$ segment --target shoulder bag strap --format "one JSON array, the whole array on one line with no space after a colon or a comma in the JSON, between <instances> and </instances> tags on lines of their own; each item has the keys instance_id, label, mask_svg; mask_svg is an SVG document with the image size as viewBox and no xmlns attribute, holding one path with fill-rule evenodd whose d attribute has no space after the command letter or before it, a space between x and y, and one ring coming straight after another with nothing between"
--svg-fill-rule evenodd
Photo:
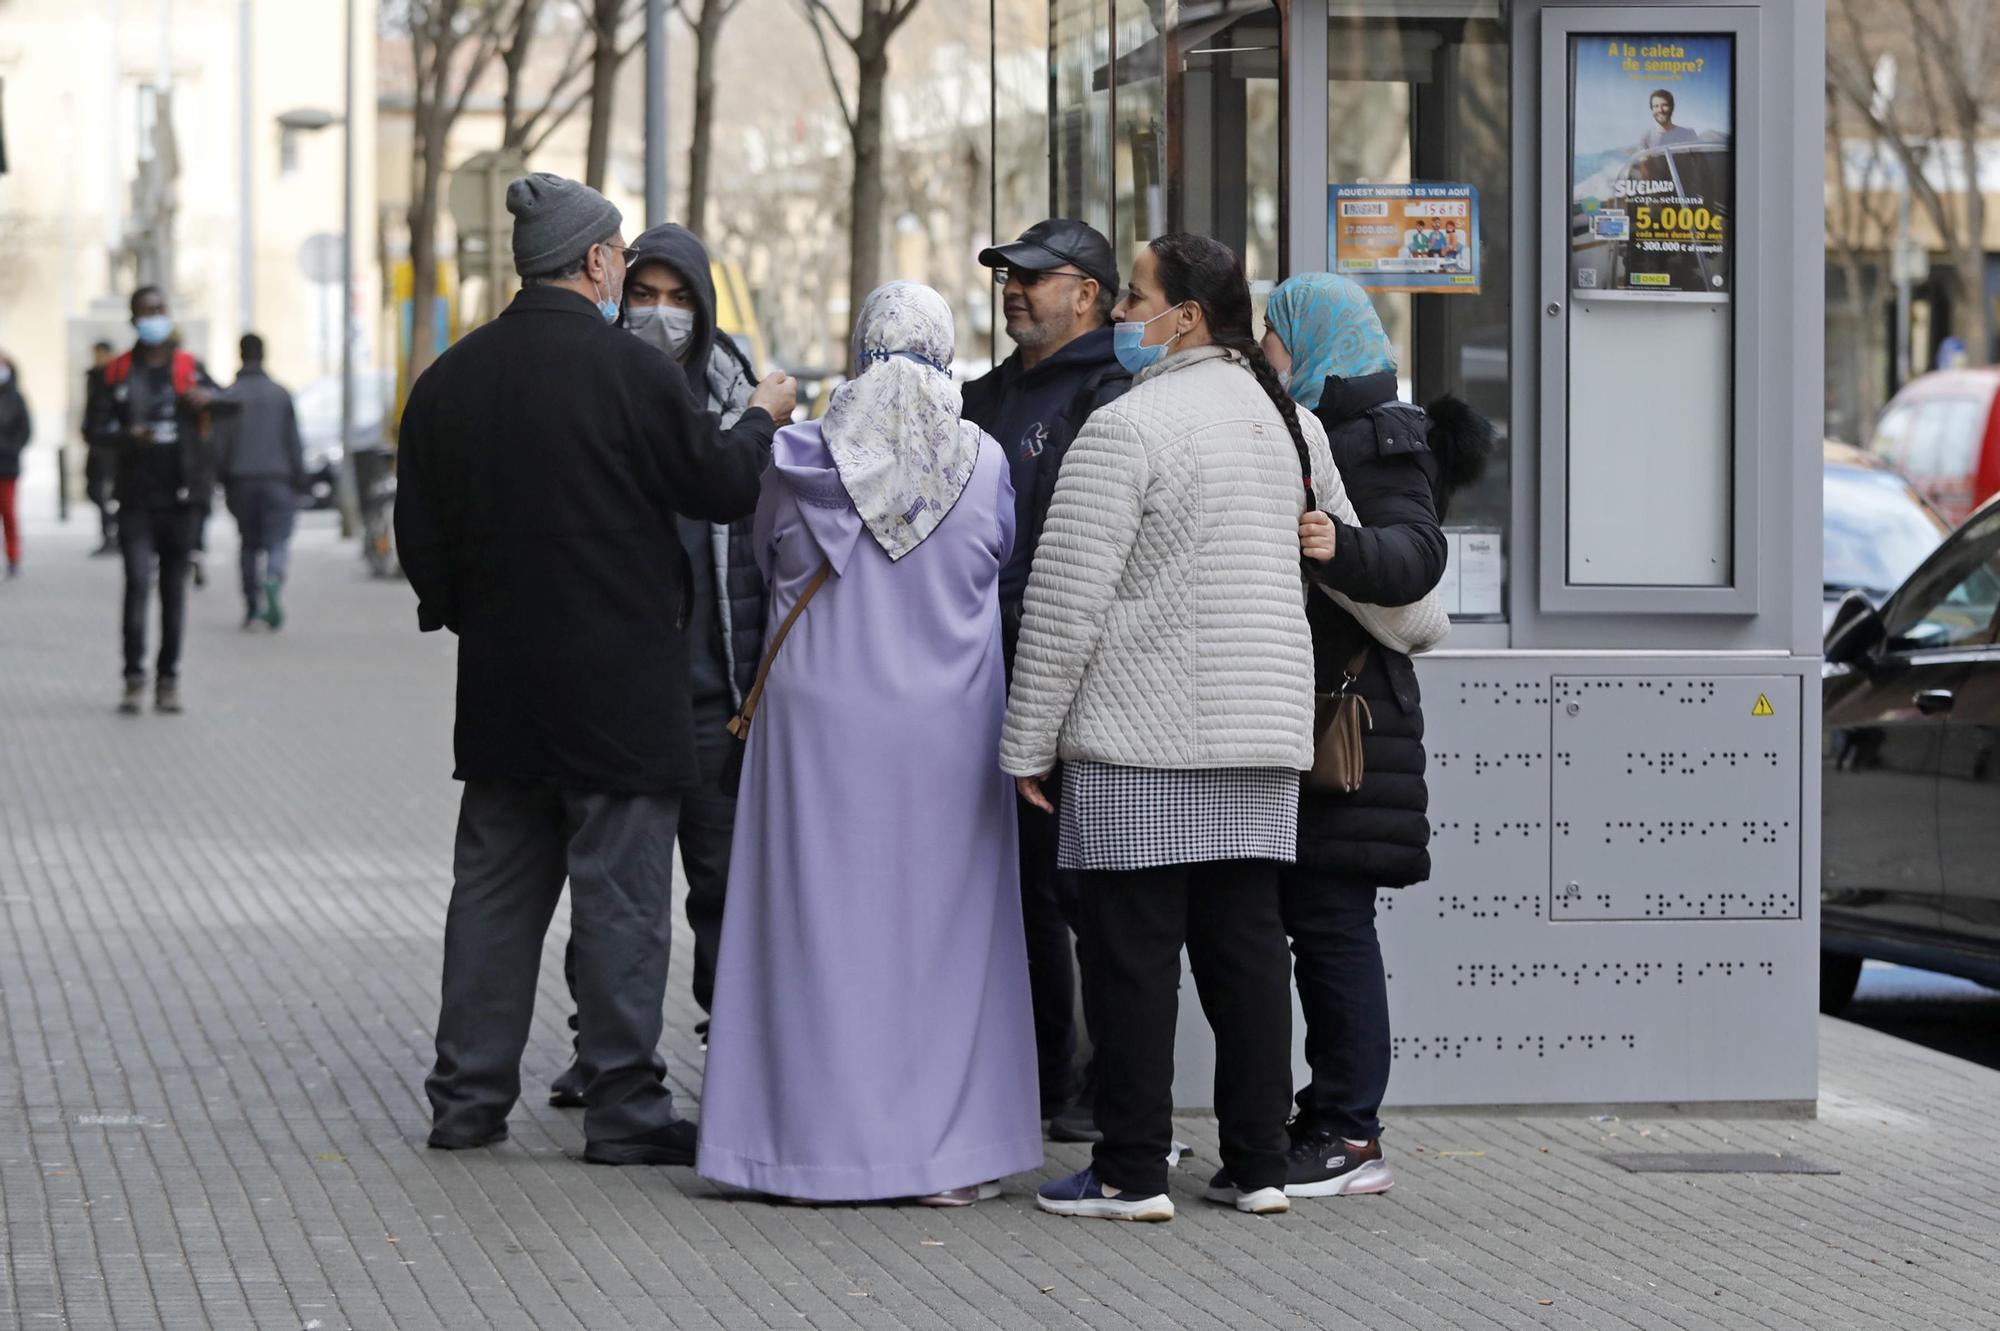
<instances>
[{"instance_id":1,"label":"shoulder bag strap","mask_svg":"<svg viewBox=\"0 0 2000 1331\"><path fill-rule=\"evenodd\" d=\"M824 562L805 587L780 625L769 644L739 714L728 723L728 731L739 740L746 740L770 671L785 640L811 600L833 573L829 560Z\"/></svg>"}]
</instances>

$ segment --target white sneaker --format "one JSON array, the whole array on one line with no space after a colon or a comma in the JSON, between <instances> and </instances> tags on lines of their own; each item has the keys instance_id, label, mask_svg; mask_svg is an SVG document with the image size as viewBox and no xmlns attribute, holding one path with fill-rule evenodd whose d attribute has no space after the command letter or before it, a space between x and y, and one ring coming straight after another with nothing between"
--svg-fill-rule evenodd
<instances>
[{"instance_id":1,"label":"white sneaker","mask_svg":"<svg viewBox=\"0 0 2000 1331\"><path fill-rule=\"evenodd\" d=\"M1287 1213L1290 1208L1289 1198L1281 1187L1266 1187L1245 1193L1238 1189L1229 1178L1226 1169L1218 1172L1211 1179L1204 1193L1206 1199L1220 1204L1229 1205L1246 1214L1266 1215Z\"/></svg>"},{"instance_id":2,"label":"white sneaker","mask_svg":"<svg viewBox=\"0 0 2000 1331\"><path fill-rule=\"evenodd\" d=\"M1172 1200L1164 1193L1148 1197L1125 1193L1107 1196L1091 1168L1046 1184L1038 1190L1036 1201L1039 1208L1052 1214L1074 1217L1144 1222L1165 1222L1174 1219L1175 1210Z\"/></svg>"}]
</instances>

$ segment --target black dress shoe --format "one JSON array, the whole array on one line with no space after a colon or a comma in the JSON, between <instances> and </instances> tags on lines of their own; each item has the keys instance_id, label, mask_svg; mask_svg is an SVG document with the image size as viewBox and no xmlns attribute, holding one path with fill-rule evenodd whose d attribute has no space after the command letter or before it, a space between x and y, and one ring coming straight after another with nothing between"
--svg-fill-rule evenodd
<instances>
[{"instance_id":1,"label":"black dress shoe","mask_svg":"<svg viewBox=\"0 0 2000 1331\"><path fill-rule=\"evenodd\" d=\"M585 1162L603 1165L694 1165L699 1129L693 1119L678 1119L641 1137L609 1142L587 1142L584 1154Z\"/></svg>"},{"instance_id":2,"label":"black dress shoe","mask_svg":"<svg viewBox=\"0 0 2000 1331\"><path fill-rule=\"evenodd\" d=\"M426 1143L430 1149L451 1151L475 1149L508 1141L509 1133L506 1123L502 1123L488 1134L471 1137L459 1137L434 1130Z\"/></svg>"},{"instance_id":3,"label":"black dress shoe","mask_svg":"<svg viewBox=\"0 0 2000 1331\"><path fill-rule=\"evenodd\" d=\"M548 1098L550 1106L565 1108L581 1108L585 1106L584 1089L584 1079L579 1062L573 1062L550 1083Z\"/></svg>"}]
</instances>

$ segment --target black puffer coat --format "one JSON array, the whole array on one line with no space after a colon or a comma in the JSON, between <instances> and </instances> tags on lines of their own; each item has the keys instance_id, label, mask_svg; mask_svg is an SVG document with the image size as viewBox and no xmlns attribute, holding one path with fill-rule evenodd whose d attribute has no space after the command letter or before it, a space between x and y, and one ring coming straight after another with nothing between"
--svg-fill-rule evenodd
<instances>
[{"instance_id":1,"label":"black puffer coat","mask_svg":"<svg viewBox=\"0 0 2000 1331\"><path fill-rule=\"evenodd\" d=\"M1439 517L1440 465L1428 442L1433 422L1422 409L1399 401L1393 373L1348 380L1329 379L1315 413L1326 427L1334 460L1362 526L1338 525L1335 558L1314 570L1319 581L1359 602L1381 605L1409 605L1436 586L1445 571L1447 548ZM1371 706L1374 726L1364 739L1365 776L1361 790L1349 796L1306 791L1301 799L1299 862L1305 868L1395 888L1423 882L1430 874L1424 723L1417 677L1409 656L1372 644L1356 690ZM1313 630L1317 689L1330 692L1358 650L1373 641L1357 621L1328 597L1315 591L1309 598L1308 618Z\"/></svg>"}]
</instances>

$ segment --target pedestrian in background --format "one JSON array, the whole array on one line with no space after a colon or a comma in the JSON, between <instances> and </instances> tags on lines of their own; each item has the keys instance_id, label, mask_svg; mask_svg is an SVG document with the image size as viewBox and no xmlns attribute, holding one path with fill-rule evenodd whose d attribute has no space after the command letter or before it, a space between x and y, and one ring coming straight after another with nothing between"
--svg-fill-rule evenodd
<instances>
[{"instance_id":1,"label":"pedestrian in background","mask_svg":"<svg viewBox=\"0 0 2000 1331\"><path fill-rule=\"evenodd\" d=\"M220 390L194 355L179 345L166 296L157 286L143 286L132 294L130 308L137 344L108 363L98 381L96 399L86 407L86 436L92 446L115 449L119 542L124 564L123 643L125 686L119 712L133 716L142 709L147 681L145 666L148 608L156 581L161 609L160 645L155 668L155 710L177 715L183 708L179 685L188 583L201 517L210 504L216 481L216 460L211 418L234 409L217 398Z\"/></svg>"},{"instance_id":2,"label":"pedestrian in background","mask_svg":"<svg viewBox=\"0 0 2000 1331\"><path fill-rule=\"evenodd\" d=\"M706 1042L735 820L738 743L727 728L750 689L763 648L767 590L755 556L750 518L722 524L680 514L675 525L690 571L687 623L690 687L699 778L683 797L676 841L687 887L684 909L695 944L691 991L704 1016L695 1030ZM747 407L755 387L755 372L746 353L717 324L717 303L708 250L692 232L672 223L643 232L631 247L621 326L677 363L697 395L726 428L735 424ZM581 1067L574 1061L550 1086L550 1103L568 1108L582 1105ZM565 972L574 989L574 948L566 949Z\"/></svg>"},{"instance_id":3,"label":"pedestrian in background","mask_svg":"<svg viewBox=\"0 0 2000 1331\"><path fill-rule=\"evenodd\" d=\"M1042 1154L1011 786L994 762L1005 701L998 586L1016 521L1006 459L997 444L961 415L960 393L950 376L954 323L947 302L928 286L896 281L870 295L856 323L856 378L837 389L824 420L781 430L757 515L757 549L771 580L777 630L749 737L703 1098L700 1172L718 1182L800 1200L846 1201L910 1198L958 1207L996 1194L998 1178L1040 1166Z\"/></svg>"},{"instance_id":4,"label":"pedestrian in background","mask_svg":"<svg viewBox=\"0 0 2000 1331\"><path fill-rule=\"evenodd\" d=\"M1249 287L1235 255L1215 239L1179 234L1156 238L1139 256L1117 314L1116 351L1135 378L1130 392L1092 415L1068 451L1031 575L1001 757L1026 799L1048 808L1041 784L1059 759L1064 763L1058 864L1080 874L1080 960L1096 1046L1098 1128L1092 1167L1041 1188L1038 1204L1057 1215L1165 1221L1175 1213L1167 1192L1181 949L1186 948L1202 1004L1216 1035L1215 1101L1223 1163L1234 1184L1214 1195L1249 1213L1283 1212L1291 1080L1289 965L1278 902L1279 867L1295 858L1300 774L1312 765L1312 650L1300 572L1298 534L1318 427L1305 428L1254 341Z\"/></svg>"},{"instance_id":5,"label":"pedestrian in background","mask_svg":"<svg viewBox=\"0 0 2000 1331\"><path fill-rule=\"evenodd\" d=\"M675 515L727 522L753 509L775 419L790 417L797 386L780 375L761 383L738 424L724 432L671 360L615 327L627 262L619 210L588 186L540 172L509 184L513 258L525 286L502 315L445 351L414 385L401 427L395 539L426 630L448 628L459 637L455 774L464 784L446 929L436 1064L427 1081L434 1149L466 1149L505 1140L534 1006L542 944L567 876L571 894L587 1161L611 1165L693 1163L696 1126L676 1115L658 1049L669 951L673 848L681 796L698 778L684 628L690 595Z\"/></svg>"},{"instance_id":6,"label":"pedestrian in background","mask_svg":"<svg viewBox=\"0 0 2000 1331\"><path fill-rule=\"evenodd\" d=\"M10 357L0 353L0 543L4 543L7 579L19 577L22 556L17 505L17 490L21 467L21 454L32 437L32 415L21 389L18 371Z\"/></svg>"},{"instance_id":7,"label":"pedestrian in background","mask_svg":"<svg viewBox=\"0 0 2000 1331\"><path fill-rule=\"evenodd\" d=\"M289 548L305 478L303 448L291 393L265 372L263 338L251 332L240 339L241 372L226 394L236 408L234 416L217 428L221 439L219 468L228 509L237 521L241 543L239 558L246 630L261 620L275 631L285 623L281 595L287 574Z\"/></svg>"},{"instance_id":8,"label":"pedestrian in background","mask_svg":"<svg viewBox=\"0 0 2000 1331\"><path fill-rule=\"evenodd\" d=\"M85 493L99 513L100 543L92 552L93 557L109 556L118 553L116 503L113 492L117 462L117 449L91 443L85 430ZM85 404L98 400L104 370L113 358L114 349L110 343L99 340L92 345L92 365L85 373Z\"/></svg>"},{"instance_id":9,"label":"pedestrian in background","mask_svg":"<svg viewBox=\"0 0 2000 1331\"><path fill-rule=\"evenodd\" d=\"M1318 692L1335 692L1357 659L1364 662L1350 686L1369 706L1372 725L1363 733L1364 781L1352 795L1306 789L1301 798L1298 860L1281 877L1281 907L1293 950L1311 1080L1298 1094L1285 1191L1296 1198L1387 1192L1395 1180L1382 1151L1379 1112L1391 1069L1391 1033L1385 972L1376 926L1377 889L1418 884L1430 875L1424 722L1417 676L1408 654L1377 641L1351 611L1317 591L1308 598ZM1398 400L1395 353L1366 291L1346 277L1321 272L1296 275L1277 286L1268 303L1263 348L1296 402L1320 420L1358 524L1313 514L1318 533L1306 546L1309 570L1318 584L1369 606L1405 606L1433 591L1445 572L1447 547L1441 524L1451 489L1475 478L1491 445L1491 427L1457 399L1443 399L1426 411Z\"/></svg>"},{"instance_id":10,"label":"pedestrian in background","mask_svg":"<svg viewBox=\"0 0 2000 1331\"><path fill-rule=\"evenodd\" d=\"M1013 244L989 248L978 256L1000 283L1007 333L1018 347L999 367L964 388L965 415L999 442L1009 461L1015 501L1015 543L999 583L1007 666L1011 678L1025 588L1063 458L1088 416L1129 389L1132 377L1115 356L1109 317L1119 295L1119 276L1108 240L1091 226L1069 219L1051 219L1033 225ZM1075 1064L1077 1046L1072 931L1076 920L1074 883L1056 867L1056 817L1024 801L1018 801L1021 881L1035 1015L1042 1116L1053 1140L1096 1141L1089 1077L1079 1086Z\"/></svg>"}]
</instances>

